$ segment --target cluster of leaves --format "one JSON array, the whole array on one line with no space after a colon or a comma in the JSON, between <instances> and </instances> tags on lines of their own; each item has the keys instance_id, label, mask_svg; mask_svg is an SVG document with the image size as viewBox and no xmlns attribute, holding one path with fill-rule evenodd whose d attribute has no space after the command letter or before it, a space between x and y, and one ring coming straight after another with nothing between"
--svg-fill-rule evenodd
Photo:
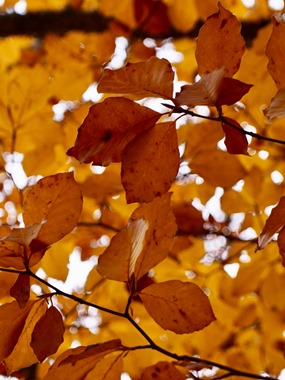
<instances>
[{"instance_id":1,"label":"cluster of leaves","mask_svg":"<svg viewBox=\"0 0 285 380\"><path fill-rule=\"evenodd\" d=\"M283 129L276 119L284 117L285 78L283 73L285 28L281 17L273 17L273 30L267 28L261 31L252 48L246 49L237 18L219 2L218 11L207 17L193 48L189 41L180 46L195 56L193 66L199 75L195 81L190 76L189 61L185 68L155 56L155 50L138 43L137 59L116 70L106 67L99 81L100 68L113 52L118 25L101 35L70 34L65 37L47 36L40 49L29 49L30 38L17 40L17 50L4 40L0 48L12 51L2 63L3 85L0 89L0 113L2 150L2 217L7 220L0 229L0 328L1 336L0 349L1 373L23 377L22 369L38 363L37 377L44 379L119 379L124 371L139 380L197 377L219 378L234 376L262 379L278 375L284 366L284 308L283 290L285 258L284 183L271 180L277 173L285 175ZM166 4L159 1L137 1L135 5L136 17L149 33L163 33L170 25ZM66 281L70 254L75 249L81 249L81 259L91 263L96 256L96 263L83 287L67 291L51 279ZM61 122L52 121L52 105L60 105L60 99L76 99L94 79L99 93L112 95L95 104L65 101L66 114ZM226 215L222 221L214 214L206 215L207 205L217 189L224 189L220 204ZM18 184L19 168L16 151L24 154L25 184ZM236 277L228 275L226 269L231 263L239 267ZM175 70L184 83L176 94ZM204 214L195 207L194 199L199 199ZM246 232L249 227L259 235L247 237ZM242 222L235 228L238 213L243 213ZM21 63L13 66L13 51ZM153 22L145 22L150 8ZM271 242L277 232L277 248ZM72 1L72 7L80 7L81 2ZM267 208L276 204L268 217ZM80 44L80 51L74 49L74 42ZM107 168L98 175L98 166ZM253 131L245 119L256 127ZM130 4L122 2L124 10ZM259 60L262 69L257 70Z\"/></svg>"}]
</instances>

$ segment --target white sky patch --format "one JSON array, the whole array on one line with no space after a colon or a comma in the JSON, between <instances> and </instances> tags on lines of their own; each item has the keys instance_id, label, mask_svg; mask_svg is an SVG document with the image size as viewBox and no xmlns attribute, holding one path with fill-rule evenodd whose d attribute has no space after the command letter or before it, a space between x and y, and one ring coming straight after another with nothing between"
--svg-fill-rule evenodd
<instances>
[{"instance_id":1,"label":"white sky patch","mask_svg":"<svg viewBox=\"0 0 285 380\"><path fill-rule=\"evenodd\" d=\"M272 181L276 184L280 184L284 181L284 177L283 176L279 171L276 170L271 173L271 177Z\"/></svg>"},{"instance_id":2,"label":"white sky patch","mask_svg":"<svg viewBox=\"0 0 285 380\"><path fill-rule=\"evenodd\" d=\"M159 58L163 58L167 59L170 63L177 63L181 62L184 58L184 55L180 52L176 51L174 44L170 42L165 42L161 47L157 48L156 55Z\"/></svg>"},{"instance_id":3,"label":"white sky patch","mask_svg":"<svg viewBox=\"0 0 285 380\"><path fill-rule=\"evenodd\" d=\"M277 11L281 11L283 9L284 5L284 1L282 0L268 0L268 6L273 10Z\"/></svg>"},{"instance_id":4,"label":"white sky patch","mask_svg":"<svg viewBox=\"0 0 285 380\"><path fill-rule=\"evenodd\" d=\"M131 235L131 245L132 247L129 268L129 277L130 279L133 273L134 275L135 267L136 263L143 249L143 245L145 237L146 232L149 226L147 221L141 218L142 219L135 220L130 222L128 226L128 230Z\"/></svg>"},{"instance_id":5,"label":"white sky patch","mask_svg":"<svg viewBox=\"0 0 285 380\"><path fill-rule=\"evenodd\" d=\"M260 157L262 160L266 160L269 156L269 152L265 151L266 150L262 150L258 152L259 159Z\"/></svg>"},{"instance_id":6,"label":"white sky patch","mask_svg":"<svg viewBox=\"0 0 285 380\"><path fill-rule=\"evenodd\" d=\"M128 44L128 40L124 37L117 37L115 41L115 51L113 55L111 60L106 67L112 69L116 69L121 68L124 64L127 57L126 48L127 50Z\"/></svg>"},{"instance_id":7,"label":"white sky patch","mask_svg":"<svg viewBox=\"0 0 285 380\"><path fill-rule=\"evenodd\" d=\"M223 269L226 271L231 278L235 278L237 276L240 265L237 263L231 263L233 264L228 264L224 265Z\"/></svg>"},{"instance_id":8,"label":"white sky patch","mask_svg":"<svg viewBox=\"0 0 285 380\"><path fill-rule=\"evenodd\" d=\"M255 0L242 0L242 2L247 8L251 8L255 6L256 2Z\"/></svg>"},{"instance_id":9,"label":"white sky patch","mask_svg":"<svg viewBox=\"0 0 285 380\"><path fill-rule=\"evenodd\" d=\"M86 101L90 101L96 103L97 103L103 98L103 94L99 93L98 93L97 89L97 85L96 83L92 83L84 93L82 96L83 101L88 102Z\"/></svg>"},{"instance_id":10,"label":"white sky patch","mask_svg":"<svg viewBox=\"0 0 285 380\"><path fill-rule=\"evenodd\" d=\"M22 164L23 158L24 160L24 155L20 153L16 152L12 153L6 153L8 152L4 153L4 158L6 163L5 167L6 171L10 174L17 188L22 189L26 187L27 185L28 179L24 171Z\"/></svg>"}]
</instances>

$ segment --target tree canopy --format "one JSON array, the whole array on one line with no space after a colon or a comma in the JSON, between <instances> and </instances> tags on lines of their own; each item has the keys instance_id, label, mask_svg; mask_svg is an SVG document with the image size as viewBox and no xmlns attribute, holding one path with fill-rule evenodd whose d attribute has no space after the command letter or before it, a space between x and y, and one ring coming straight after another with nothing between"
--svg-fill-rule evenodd
<instances>
[{"instance_id":1,"label":"tree canopy","mask_svg":"<svg viewBox=\"0 0 285 380\"><path fill-rule=\"evenodd\" d=\"M25 0L0 1L0 137L1 145L0 168L0 375L22 379L57 380L163 380L243 378L276 379L284 370L285 300L283 292L285 277L285 132L285 30L283 4L265 1L163 0Z\"/></svg>"}]
</instances>

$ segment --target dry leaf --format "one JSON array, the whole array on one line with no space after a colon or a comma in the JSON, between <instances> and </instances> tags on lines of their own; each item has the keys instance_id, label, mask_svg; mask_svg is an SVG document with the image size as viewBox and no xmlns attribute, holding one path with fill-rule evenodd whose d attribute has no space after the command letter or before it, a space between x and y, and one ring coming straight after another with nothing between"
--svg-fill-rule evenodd
<instances>
[{"instance_id":1,"label":"dry leaf","mask_svg":"<svg viewBox=\"0 0 285 380\"><path fill-rule=\"evenodd\" d=\"M224 77L221 85L217 101L218 106L228 105L229 106L239 101L244 95L248 93L248 92L252 86L252 85L242 82L236 79L225 77Z\"/></svg>"},{"instance_id":2,"label":"dry leaf","mask_svg":"<svg viewBox=\"0 0 285 380\"><path fill-rule=\"evenodd\" d=\"M91 107L87 116L78 131L78 135L74 146L68 150L67 154L75 158L81 163L87 163L91 162L95 165L107 166L112 162L121 162L123 151L127 144L138 134L154 125L160 117L160 114L146 107L141 106L128 99L118 97L116 98L107 98L101 103L95 104Z\"/></svg>"},{"instance_id":3,"label":"dry leaf","mask_svg":"<svg viewBox=\"0 0 285 380\"><path fill-rule=\"evenodd\" d=\"M275 118L278 118L285 117L285 88L283 88L278 90L278 91L271 101L270 105L264 111L265 116L269 119L271 120Z\"/></svg>"},{"instance_id":4,"label":"dry leaf","mask_svg":"<svg viewBox=\"0 0 285 380\"><path fill-rule=\"evenodd\" d=\"M196 58L198 65L198 71L200 75L225 67L225 76L231 77L239 70L240 62L245 50L245 43L240 33L241 27L240 23L236 17L231 12L224 8L220 2L218 2L219 11L216 13L208 17L199 32L197 40Z\"/></svg>"},{"instance_id":5,"label":"dry leaf","mask_svg":"<svg viewBox=\"0 0 285 380\"><path fill-rule=\"evenodd\" d=\"M175 280L168 281L151 285L140 292L140 296L145 307L152 318L163 328L167 330L170 330L178 334L189 333L201 330L215 320L215 318L208 298L205 294L196 284L192 283Z\"/></svg>"},{"instance_id":6,"label":"dry leaf","mask_svg":"<svg viewBox=\"0 0 285 380\"><path fill-rule=\"evenodd\" d=\"M14 298L15 298L21 308L25 307L29 299L30 295L30 277L27 275L23 274L19 274L17 279L13 286L11 287L10 291L10 295Z\"/></svg>"},{"instance_id":7,"label":"dry leaf","mask_svg":"<svg viewBox=\"0 0 285 380\"><path fill-rule=\"evenodd\" d=\"M225 122L222 123L222 127L225 134L225 144L227 148L227 151L232 154L241 154L248 155L247 149L248 147L248 142L246 136L243 132L243 130L241 126L234 120L229 118L225 118L225 121L228 121L231 125L230 125ZM237 127L235 128L232 126L233 125Z\"/></svg>"},{"instance_id":8,"label":"dry leaf","mask_svg":"<svg viewBox=\"0 0 285 380\"><path fill-rule=\"evenodd\" d=\"M173 181L177 174L180 162L175 123L170 122L160 123L140 134L125 148L123 155L121 175L122 179L122 183L126 192L127 203L140 202L140 203L152 201L155 197L159 196L167 192L171 186Z\"/></svg>"},{"instance_id":9,"label":"dry leaf","mask_svg":"<svg viewBox=\"0 0 285 380\"><path fill-rule=\"evenodd\" d=\"M185 372L184 374L177 369L173 363L165 361L161 361L157 363L144 369L140 378L140 380L154 380L152 379L159 380L185 380Z\"/></svg>"},{"instance_id":10,"label":"dry leaf","mask_svg":"<svg viewBox=\"0 0 285 380\"><path fill-rule=\"evenodd\" d=\"M102 78L99 83L97 88L98 92L107 93L114 93L123 95L127 95L133 99L139 99L147 97L158 97L166 99L172 99L173 93L173 88L174 72L170 63L165 59L160 59L156 57L151 57L149 60L137 63L129 63L122 68L115 70L105 69Z\"/></svg>"}]
</instances>

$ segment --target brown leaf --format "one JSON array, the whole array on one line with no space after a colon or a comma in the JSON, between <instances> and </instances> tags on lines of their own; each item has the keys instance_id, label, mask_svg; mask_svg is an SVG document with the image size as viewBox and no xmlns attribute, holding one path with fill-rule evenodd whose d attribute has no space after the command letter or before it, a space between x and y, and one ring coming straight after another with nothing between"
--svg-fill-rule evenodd
<instances>
[{"instance_id":1,"label":"brown leaf","mask_svg":"<svg viewBox=\"0 0 285 380\"><path fill-rule=\"evenodd\" d=\"M184 282L176 280L172 280L154 284L144 289L140 294L143 304L150 315L163 329L170 330L178 334L189 333L201 330L215 320L215 318L208 298L200 288L196 284L188 282Z\"/></svg>"},{"instance_id":2,"label":"brown leaf","mask_svg":"<svg viewBox=\"0 0 285 380\"><path fill-rule=\"evenodd\" d=\"M24 258L24 246L20 245L20 244L8 241L0 241L0 266L7 268L12 267L20 270L25 269Z\"/></svg>"},{"instance_id":3,"label":"brown leaf","mask_svg":"<svg viewBox=\"0 0 285 380\"><path fill-rule=\"evenodd\" d=\"M168 9L166 5L163 1L151 0L135 0L134 5L135 17L137 22L141 29L150 35L168 34L170 29L170 23L168 13Z\"/></svg>"},{"instance_id":4,"label":"brown leaf","mask_svg":"<svg viewBox=\"0 0 285 380\"><path fill-rule=\"evenodd\" d=\"M278 235L277 243L278 243L279 252L282 258L282 264L285 268L285 228L283 227L280 231Z\"/></svg>"},{"instance_id":5,"label":"brown leaf","mask_svg":"<svg viewBox=\"0 0 285 380\"><path fill-rule=\"evenodd\" d=\"M157 363L144 369L140 378L140 380L154 380L152 379L159 380L185 380L185 374L184 374L177 369L173 363L165 361L161 361Z\"/></svg>"},{"instance_id":6,"label":"brown leaf","mask_svg":"<svg viewBox=\"0 0 285 380\"><path fill-rule=\"evenodd\" d=\"M275 118L278 118L285 117L285 88L282 88L278 90L278 91L271 101L270 105L263 111L266 117L271 120Z\"/></svg>"},{"instance_id":7,"label":"brown leaf","mask_svg":"<svg viewBox=\"0 0 285 380\"><path fill-rule=\"evenodd\" d=\"M246 136L243 132L243 130L241 126L234 120L229 118L225 118L226 121L235 126L237 127L235 129L233 126L229 125L225 122L222 123L222 127L225 134L225 144L227 148L227 151L232 154L241 154L248 155L247 149L248 147L248 142Z\"/></svg>"},{"instance_id":8,"label":"brown leaf","mask_svg":"<svg viewBox=\"0 0 285 380\"><path fill-rule=\"evenodd\" d=\"M174 204L172 208L176 221L179 233L190 235L196 235L205 234L204 224L205 222L202 216L202 212L198 210L190 203L180 202Z\"/></svg>"},{"instance_id":9,"label":"brown leaf","mask_svg":"<svg viewBox=\"0 0 285 380\"><path fill-rule=\"evenodd\" d=\"M252 86L252 85L242 82L236 79L224 77L221 85L217 101L218 106L227 105L231 105L235 103L241 99L244 95L248 93L248 92Z\"/></svg>"},{"instance_id":10,"label":"brown leaf","mask_svg":"<svg viewBox=\"0 0 285 380\"><path fill-rule=\"evenodd\" d=\"M61 314L56 307L52 306L47 309L46 313L40 318L36 324L32 334L32 338L30 344L39 361L41 362L47 357L52 354L56 352L58 348L63 341L63 335L65 329Z\"/></svg>"},{"instance_id":11,"label":"brown leaf","mask_svg":"<svg viewBox=\"0 0 285 380\"><path fill-rule=\"evenodd\" d=\"M27 224L41 223L45 221L40 230L36 239L45 244L49 245L59 240L72 231L76 225L82 209L82 197L79 185L75 182L74 177L72 172L53 175L43 178L27 191L24 201L23 212L23 221Z\"/></svg>"},{"instance_id":12,"label":"brown leaf","mask_svg":"<svg viewBox=\"0 0 285 380\"><path fill-rule=\"evenodd\" d=\"M20 274L19 275L16 281L10 290L10 295L14 298L15 298L21 308L25 307L29 299L30 295L30 278L28 275Z\"/></svg>"},{"instance_id":13,"label":"brown leaf","mask_svg":"<svg viewBox=\"0 0 285 380\"><path fill-rule=\"evenodd\" d=\"M224 67L206 74L203 74L198 82L192 85L188 85L182 86L181 90L176 96L174 100L175 104L179 106L186 105L190 108L200 105L204 105L213 106L217 104L217 102L225 73Z\"/></svg>"},{"instance_id":14,"label":"brown leaf","mask_svg":"<svg viewBox=\"0 0 285 380\"><path fill-rule=\"evenodd\" d=\"M97 88L98 92L107 93L113 93L130 96L133 99L139 99L147 97L158 97L166 99L172 99L173 93L173 88L174 72L170 63L165 59L160 59L156 57L152 57L146 61L135 63L129 63L125 66L117 70L105 69L102 78L99 83Z\"/></svg>"},{"instance_id":15,"label":"brown leaf","mask_svg":"<svg viewBox=\"0 0 285 380\"><path fill-rule=\"evenodd\" d=\"M278 89L285 87L285 74L284 70L285 62L285 26L282 20L278 20L278 16L273 16L272 21L273 27L271 36L266 46L265 52L268 58L269 62L267 67L270 74L275 82Z\"/></svg>"},{"instance_id":16,"label":"brown leaf","mask_svg":"<svg viewBox=\"0 0 285 380\"><path fill-rule=\"evenodd\" d=\"M219 11L207 18L202 28L200 29L197 41L196 57L198 65L198 71L200 75L225 67L225 76L232 77L239 69L241 58L243 56L245 49L245 43L240 33L241 26L239 21L231 12L224 8L220 2L218 2Z\"/></svg>"},{"instance_id":17,"label":"brown leaf","mask_svg":"<svg viewBox=\"0 0 285 380\"><path fill-rule=\"evenodd\" d=\"M67 380L74 378L74 373L76 373L76 379L81 379L90 380L94 379L99 380L119 380L122 372L123 366L121 352L115 352L117 351L121 351L123 348L119 339L116 339L111 341L85 347L81 346L74 349L70 349L62 353L56 360L44 378L44 380L52 380L56 379Z\"/></svg>"},{"instance_id":18,"label":"brown leaf","mask_svg":"<svg viewBox=\"0 0 285 380\"><path fill-rule=\"evenodd\" d=\"M22 228L13 228L11 234L1 239L0 240L3 241L8 241L23 245L24 246L29 246L33 240L37 237L42 226L44 222L40 223L35 223L29 226Z\"/></svg>"},{"instance_id":19,"label":"brown leaf","mask_svg":"<svg viewBox=\"0 0 285 380\"><path fill-rule=\"evenodd\" d=\"M91 106L88 114L78 131L78 135L74 146L68 150L67 154L75 158L81 163L89 163L93 161L93 165L99 165L106 166L113 162L120 162L122 159L122 153L127 144L138 134L154 125L160 117L160 114L146 107L140 105L128 99L120 97L108 98L101 103Z\"/></svg>"},{"instance_id":20,"label":"brown leaf","mask_svg":"<svg viewBox=\"0 0 285 380\"><path fill-rule=\"evenodd\" d=\"M173 181L177 174L180 161L175 123L170 122L156 124L155 126L140 134L133 140L128 145L125 149L123 155L121 175L122 179L122 183L126 192L127 203L139 202L142 203L151 201L156 197L161 195L167 192L171 186Z\"/></svg>"},{"instance_id":21,"label":"brown leaf","mask_svg":"<svg viewBox=\"0 0 285 380\"><path fill-rule=\"evenodd\" d=\"M131 216L127 227L113 237L110 244L101 256L99 256L97 269L100 275L114 280L126 282L134 275L137 280L166 257L171 246L176 229L175 221L170 206L170 194L168 193L160 197L155 198L151 203L144 204L135 210Z\"/></svg>"},{"instance_id":22,"label":"brown leaf","mask_svg":"<svg viewBox=\"0 0 285 380\"><path fill-rule=\"evenodd\" d=\"M258 238L257 242L257 246L255 250L256 251L264 248L272 239L275 233L278 233L284 227L285 223L285 196L281 197L278 203L272 210L270 215L266 221L265 225L261 233Z\"/></svg>"}]
</instances>

